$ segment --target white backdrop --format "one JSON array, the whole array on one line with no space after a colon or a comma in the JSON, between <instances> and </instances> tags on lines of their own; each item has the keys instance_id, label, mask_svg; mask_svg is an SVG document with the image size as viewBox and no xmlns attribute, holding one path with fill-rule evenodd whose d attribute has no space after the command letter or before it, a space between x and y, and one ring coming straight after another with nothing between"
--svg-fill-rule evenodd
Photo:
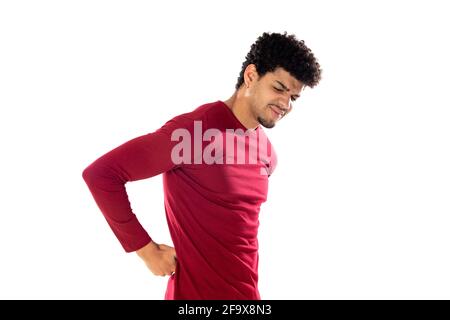
<instances>
[{"instance_id":1,"label":"white backdrop","mask_svg":"<svg viewBox=\"0 0 450 320\"><path fill-rule=\"evenodd\" d=\"M450 27L443 1L230 1L219 3L208 1L89 1L0 1L0 106L1 110L0 299L163 299L167 278L154 277L134 253L126 254L111 232L81 177L82 170L99 156L131 138L153 131L172 117L206 103L231 96L242 62L252 43L265 31L294 33L312 49L323 68L323 79L316 89L307 89L289 116L267 132L279 155L278 167L270 181L268 201L262 206L260 217L260 291L263 299L450 299L450 215L450 118L448 88L450 46L447 31ZM171 244L164 214L161 176L127 184L132 208L155 241Z\"/></svg>"}]
</instances>

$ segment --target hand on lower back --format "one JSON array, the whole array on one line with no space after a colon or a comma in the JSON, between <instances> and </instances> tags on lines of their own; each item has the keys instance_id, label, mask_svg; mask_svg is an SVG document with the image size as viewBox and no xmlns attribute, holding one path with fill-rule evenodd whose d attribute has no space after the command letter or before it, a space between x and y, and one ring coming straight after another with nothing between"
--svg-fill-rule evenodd
<instances>
[{"instance_id":1,"label":"hand on lower back","mask_svg":"<svg viewBox=\"0 0 450 320\"><path fill-rule=\"evenodd\" d=\"M139 257L141 257L146 264L149 270L155 275L161 276L170 275L175 272L177 262L176 257L176 253L174 248L163 244L158 244L152 241L148 244L142 248L136 251Z\"/></svg>"}]
</instances>

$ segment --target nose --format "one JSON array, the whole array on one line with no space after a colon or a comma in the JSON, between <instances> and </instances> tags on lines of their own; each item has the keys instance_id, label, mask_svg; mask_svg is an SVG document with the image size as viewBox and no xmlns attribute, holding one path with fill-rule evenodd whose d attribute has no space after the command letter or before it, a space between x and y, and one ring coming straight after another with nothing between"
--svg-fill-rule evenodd
<instances>
[{"instance_id":1,"label":"nose","mask_svg":"<svg viewBox=\"0 0 450 320\"><path fill-rule=\"evenodd\" d=\"M287 112L290 108L291 100L289 95L282 95L284 96L279 98L278 105L284 112Z\"/></svg>"},{"instance_id":2,"label":"nose","mask_svg":"<svg viewBox=\"0 0 450 320\"><path fill-rule=\"evenodd\" d=\"M286 101L283 99L282 101L278 101L277 104L278 107L285 113L287 113L289 111L290 107L290 100Z\"/></svg>"}]
</instances>

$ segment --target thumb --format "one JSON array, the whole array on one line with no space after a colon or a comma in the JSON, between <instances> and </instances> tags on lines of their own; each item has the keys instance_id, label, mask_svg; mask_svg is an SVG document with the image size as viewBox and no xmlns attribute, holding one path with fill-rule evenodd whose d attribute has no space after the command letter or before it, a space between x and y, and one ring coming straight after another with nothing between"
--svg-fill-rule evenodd
<instances>
[{"instance_id":1,"label":"thumb","mask_svg":"<svg viewBox=\"0 0 450 320\"><path fill-rule=\"evenodd\" d=\"M174 248L172 247L168 247L170 252L173 256L176 262L177 259L176 252Z\"/></svg>"},{"instance_id":2,"label":"thumb","mask_svg":"<svg viewBox=\"0 0 450 320\"><path fill-rule=\"evenodd\" d=\"M176 252L174 248L172 247L167 247L168 251L172 254L175 259L176 259Z\"/></svg>"}]
</instances>

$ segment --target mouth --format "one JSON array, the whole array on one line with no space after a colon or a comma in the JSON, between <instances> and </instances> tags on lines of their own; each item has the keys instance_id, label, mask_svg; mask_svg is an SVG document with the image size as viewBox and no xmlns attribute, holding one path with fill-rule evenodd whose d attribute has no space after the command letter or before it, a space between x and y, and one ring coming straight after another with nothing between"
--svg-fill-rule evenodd
<instances>
[{"instance_id":1,"label":"mouth","mask_svg":"<svg viewBox=\"0 0 450 320\"><path fill-rule=\"evenodd\" d=\"M278 107L274 105L269 105L270 108L275 117L275 118L279 119L285 115L285 112L284 112Z\"/></svg>"}]
</instances>

